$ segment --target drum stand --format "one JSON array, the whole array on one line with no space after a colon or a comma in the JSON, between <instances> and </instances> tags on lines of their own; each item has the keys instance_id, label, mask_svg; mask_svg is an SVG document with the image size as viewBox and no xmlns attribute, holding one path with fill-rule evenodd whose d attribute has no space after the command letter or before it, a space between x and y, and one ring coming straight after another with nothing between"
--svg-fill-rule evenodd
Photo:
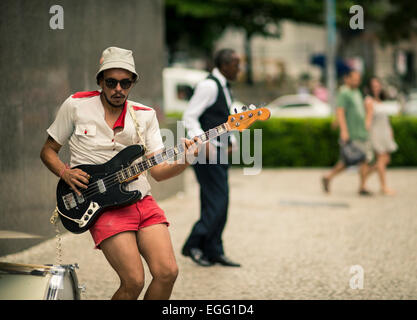
<instances>
[{"instance_id":1,"label":"drum stand","mask_svg":"<svg viewBox=\"0 0 417 320\"><path fill-rule=\"evenodd\" d=\"M56 257L55 261L58 266L62 265L62 240L61 233L59 229L58 222L59 219L58 208L56 207L50 219L50 223L54 225L55 229L57 242L56 253ZM79 292L83 295L86 300L87 298L86 289L85 285L78 285ZM73 265L73 266L78 269L79 267L77 263ZM73 268L74 272L75 274L75 270Z\"/></svg>"}]
</instances>

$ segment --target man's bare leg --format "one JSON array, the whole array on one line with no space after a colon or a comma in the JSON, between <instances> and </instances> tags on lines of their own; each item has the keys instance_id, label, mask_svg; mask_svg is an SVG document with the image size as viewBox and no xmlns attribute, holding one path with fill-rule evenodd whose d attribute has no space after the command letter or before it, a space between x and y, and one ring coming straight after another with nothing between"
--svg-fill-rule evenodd
<instances>
[{"instance_id":1,"label":"man's bare leg","mask_svg":"<svg viewBox=\"0 0 417 320\"><path fill-rule=\"evenodd\" d=\"M323 187L325 192L327 193L331 192L330 191L329 187L331 179L335 178L334 177L345 169L345 165L342 161L338 161L336 164L328 174L323 176L322 179Z\"/></svg>"},{"instance_id":2,"label":"man's bare leg","mask_svg":"<svg viewBox=\"0 0 417 320\"><path fill-rule=\"evenodd\" d=\"M100 246L107 260L119 276L121 282L120 287L113 296L111 300L136 300L143 288L144 284L144 271L141 259L136 240L136 235L134 231L130 231L126 232L122 232L103 241Z\"/></svg>"},{"instance_id":3,"label":"man's bare leg","mask_svg":"<svg viewBox=\"0 0 417 320\"><path fill-rule=\"evenodd\" d=\"M137 234L137 240L140 251L147 263L150 271L153 277L152 281L145 294L144 299L155 300L162 300L169 299L176 279L178 274L178 270L168 228L165 224L156 224L139 230Z\"/></svg>"}]
</instances>

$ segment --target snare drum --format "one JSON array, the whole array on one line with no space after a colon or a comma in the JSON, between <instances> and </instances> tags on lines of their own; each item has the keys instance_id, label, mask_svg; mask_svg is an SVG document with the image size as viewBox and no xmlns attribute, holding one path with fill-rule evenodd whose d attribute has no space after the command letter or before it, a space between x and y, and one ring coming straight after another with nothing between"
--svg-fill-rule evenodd
<instances>
[{"instance_id":1,"label":"snare drum","mask_svg":"<svg viewBox=\"0 0 417 320\"><path fill-rule=\"evenodd\" d=\"M21 264L0 262L0 300L80 300L80 289L78 286L78 281L75 270L79 266L75 265L43 265Z\"/></svg>"}]
</instances>

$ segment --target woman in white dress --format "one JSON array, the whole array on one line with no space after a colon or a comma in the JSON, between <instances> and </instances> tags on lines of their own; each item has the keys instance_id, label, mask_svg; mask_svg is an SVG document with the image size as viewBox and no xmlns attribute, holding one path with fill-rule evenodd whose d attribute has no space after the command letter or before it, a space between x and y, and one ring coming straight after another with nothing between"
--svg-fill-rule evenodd
<instances>
[{"instance_id":1,"label":"woman in white dress","mask_svg":"<svg viewBox=\"0 0 417 320\"><path fill-rule=\"evenodd\" d=\"M370 134L371 141L376 155L376 163L370 171L377 170L380 179L381 187L381 193L385 195L394 195L396 192L388 187L386 181L386 168L391 159L390 154L396 151L398 147L394 139L393 131L390 123L388 114L385 110L382 102L385 98L381 83L378 78L374 77L370 79L369 86L369 94L365 99L365 106L367 111L366 126Z\"/></svg>"}]
</instances>

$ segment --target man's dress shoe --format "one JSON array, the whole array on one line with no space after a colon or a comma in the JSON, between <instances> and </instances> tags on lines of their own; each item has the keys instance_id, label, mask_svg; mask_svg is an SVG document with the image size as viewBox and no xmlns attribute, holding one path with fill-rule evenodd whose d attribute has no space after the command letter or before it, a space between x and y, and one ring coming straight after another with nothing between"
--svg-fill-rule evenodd
<instances>
[{"instance_id":1,"label":"man's dress shoe","mask_svg":"<svg viewBox=\"0 0 417 320\"><path fill-rule=\"evenodd\" d=\"M240 267L241 265L238 263L232 261L224 255L221 255L211 259L209 260L214 263L218 263L224 266L236 267Z\"/></svg>"},{"instance_id":2,"label":"man's dress shoe","mask_svg":"<svg viewBox=\"0 0 417 320\"><path fill-rule=\"evenodd\" d=\"M204 255L201 249L197 248L191 248L188 250L183 250L183 252L182 252L184 256L188 256L196 263L201 266L208 267L208 266L212 266L214 263L208 260Z\"/></svg>"}]
</instances>

